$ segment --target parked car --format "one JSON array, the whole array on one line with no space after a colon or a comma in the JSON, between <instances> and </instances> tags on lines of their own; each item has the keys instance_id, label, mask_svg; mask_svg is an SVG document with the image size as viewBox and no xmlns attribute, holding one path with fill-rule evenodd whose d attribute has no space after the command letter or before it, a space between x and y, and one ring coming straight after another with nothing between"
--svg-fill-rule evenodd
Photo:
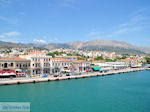
<instances>
[{"instance_id":1,"label":"parked car","mask_svg":"<svg viewBox=\"0 0 150 112\"><path fill-rule=\"evenodd\" d=\"M66 76L71 76L71 73L66 73Z\"/></svg>"},{"instance_id":2,"label":"parked car","mask_svg":"<svg viewBox=\"0 0 150 112\"><path fill-rule=\"evenodd\" d=\"M77 73L73 73L73 75L80 75Z\"/></svg>"},{"instance_id":3,"label":"parked car","mask_svg":"<svg viewBox=\"0 0 150 112\"><path fill-rule=\"evenodd\" d=\"M55 73L54 72L53 77L58 77L59 75Z\"/></svg>"},{"instance_id":4,"label":"parked car","mask_svg":"<svg viewBox=\"0 0 150 112\"><path fill-rule=\"evenodd\" d=\"M48 75L42 75L43 79L45 77L48 77Z\"/></svg>"}]
</instances>

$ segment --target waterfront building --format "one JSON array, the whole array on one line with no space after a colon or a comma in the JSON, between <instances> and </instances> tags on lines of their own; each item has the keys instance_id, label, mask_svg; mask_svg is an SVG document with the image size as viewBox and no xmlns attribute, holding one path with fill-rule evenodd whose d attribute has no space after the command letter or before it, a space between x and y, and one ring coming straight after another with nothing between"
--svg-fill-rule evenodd
<instances>
[{"instance_id":1,"label":"waterfront building","mask_svg":"<svg viewBox=\"0 0 150 112\"><path fill-rule=\"evenodd\" d=\"M140 67L144 64L142 63L147 61L145 59L137 58L131 58L133 59L130 58L128 59L123 59L118 62L125 62L126 66L129 67Z\"/></svg>"},{"instance_id":2,"label":"waterfront building","mask_svg":"<svg viewBox=\"0 0 150 112\"><path fill-rule=\"evenodd\" d=\"M31 51L27 53L29 54L27 55L22 55L18 56L26 59L29 59L31 62L31 67L30 65L31 69L31 75L37 76L38 75L44 75L42 74L50 75L51 73L52 61L52 57L50 56L46 56L46 53L39 51Z\"/></svg>"},{"instance_id":3,"label":"waterfront building","mask_svg":"<svg viewBox=\"0 0 150 112\"><path fill-rule=\"evenodd\" d=\"M58 58L52 58L52 71L53 73L57 73L60 72L58 73L63 72L71 72L72 68L71 64L72 66L72 61L64 59Z\"/></svg>"},{"instance_id":4,"label":"waterfront building","mask_svg":"<svg viewBox=\"0 0 150 112\"><path fill-rule=\"evenodd\" d=\"M106 62L106 64L107 64L112 67L112 68L116 70L117 69L122 69L127 68L126 63L124 62Z\"/></svg>"},{"instance_id":5,"label":"waterfront building","mask_svg":"<svg viewBox=\"0 0 150 112\"><path fill-rule=\"evenodd\" d=\"M126 64L124 63L126 62L104 62L106 63L98 62L92 62L92 64L91 68L94 70L95 67L100 67L99 71L105 71L114 70L127 68Z\"/></svg>"},{"instance_id":6,"label":"waterfront building","mask_svg":"<svg viewBox=\"0 0 150 112\"><path fill-rule=\"evenodd\" d=\"M73 61L72 63L72 67L74 72L86 72L90 70L90 66L91 62L83 60L76 60L78 61Z\"/></svg>"},{"instance_id":7,"label":"waterfront building","mask_svg":"<svg viewBox=\"0 0 150 112\"><path fill-rule=\"evenodd\" d=\"M94 72L96 66L97 67L101 67L98 69L96 68L96 72L97 70L100 71L108 71L113 69L113 68L110 64L99 62L92 62L91 67L91 68Z\"/></svg>"},{"instance_id":8,"label":"waterfront building","mask_svg":"<svg viewBox=\"0 0 150 112\"><path fill-rule=\"evenodd\" d=\"M53 57L47 56L34 56L36 57L31 57L31 74L35 76L36 75L44 75L42 74L50 75L51 73L52 58Z\"/></svg>"},{"instance_id":9,"label":"waterfront building","mask_svg":"<svg viewBox=\"0 0 150 112\"><path fill-rule=\"evenodd\" d=\"M18 57L10 57L12 58L8 57L2 57L4 58L0 58L0 70L3 71L9 71L14 70L17 76L18 73L29 74L30 72L30 60L28 60Z\"/></svg>"}]
</instances>

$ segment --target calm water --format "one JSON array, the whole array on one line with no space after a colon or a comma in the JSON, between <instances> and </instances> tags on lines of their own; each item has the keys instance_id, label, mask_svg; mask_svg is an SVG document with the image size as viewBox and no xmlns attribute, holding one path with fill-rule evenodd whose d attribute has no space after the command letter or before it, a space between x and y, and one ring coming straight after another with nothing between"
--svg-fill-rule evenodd
<instances>
[{"instance_id":1,"label":"calm water","mask_svg":"<svg viewBox=\"0 0 150 112\"><path fill-rule=\"evenodd\" d=\"M51 82L24 84L20 85L16 85L0 86L0 102L31 102L31 112L150 112L150 71L139 71L141 72L137 72L121 74L108 76L88 78L83 79L79 79L60 81Z\"/></svg>"}]
</instances>

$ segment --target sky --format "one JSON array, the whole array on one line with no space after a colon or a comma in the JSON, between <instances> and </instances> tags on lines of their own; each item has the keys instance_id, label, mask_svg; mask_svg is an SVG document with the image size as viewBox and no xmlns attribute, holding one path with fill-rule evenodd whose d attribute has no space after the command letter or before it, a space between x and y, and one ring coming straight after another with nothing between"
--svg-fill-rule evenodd
<instances>
[{"instance_id":1,"label":"sky","mask_svg":"<svg viewBox=\"0 0 150 112\"><path fill-rule=\"evenodd\" d=\"M87 41L95 39L108 40L124 41L137 46L150 46L150 0L0 0L0 40L3 41L19 43L40 43L44 44L51 43L60 43L76 41Z\"/></svg>"}]
</instances>

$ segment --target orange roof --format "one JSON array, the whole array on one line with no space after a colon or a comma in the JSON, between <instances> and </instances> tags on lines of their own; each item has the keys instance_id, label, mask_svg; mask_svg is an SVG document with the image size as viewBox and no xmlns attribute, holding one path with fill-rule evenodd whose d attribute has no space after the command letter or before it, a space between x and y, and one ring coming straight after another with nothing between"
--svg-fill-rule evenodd
<instances>
[{"instance_id":1,"label":"orange roof","mask_svg":"<svg viewBox=\"0 0 150 112\"><path fill-rule=\"evenodd\" d=\"M77 61L72 61L74 62L81 63L85 63L89 61L81 60L75 60Z\"/></svg>"},{"instance_id":2,"label":"orange roof","mask_svg":"<svg viewBox=\"0 0 150 112\"><path fill-rule=\"evenodd\" d=\"M76 60L79 62L85 62L85 60Z\"/></svg>"},{"instance_id":3,"label":"orange roof","mask_svg":"<svg viewBox=\"0 0 150 112\"><path fill-rule=\"evenodd\" d=\"M12 59L17 60L26 60L20 57L16 57Z\"/></svg>"},{"instance_id":4,"label":"orange roof","mask_svg":"<svg viewBox=\"0 0 150 112\"><path fill-rule=\"evenodd\" d=\"M105 63L105 60L100 60L98 61L92 61L92 63Z\"/></svg>"},{"instance_id":5,"label":"orange roof","mask_svg":"<svg viewBox=\"0 0 150 112\"><path fill-rule=\"evenodd\" d=\"M27 53L30 54L40 54L45 55L45 53L40 51L31 51Z\"/></svg>"},{"instance_id":6,"label":"orange roof","mask_svg":"<svg viewBox=\"0 0 150 112\"><path fill-rule=\"evenodd\" d=\"M123 59L120 61L131 61L138 60L142 60L144 59L136 58L132 58L134 59L129 58L127 59Z\"/></svg>"},{"instance_id":7,"label":"orange roof","mask_svg":"<svg viewBox=\"0 0 150 112\"><path fill-rule=\"evenodd\" d=\"M69 62L71 60L68 60L60 58L52 58L52 60L55 60L65 62Z\"/></svg>"},{"instance_id":8,"label":"orange roof","mask_svg":"<svg viewBox=\"0 0 150 112\"><path fill-rule=\"evenodd\" d=\"M9 57L4 57L0 58L0 60L25 60L25 59L18 57L11 58Z\"/></svg>"},{"instance_id":9,"label":"orange roof","mask_svg":"<svg viewBox=\"0 0 150 112\"><path fill-rule=\"evenodd\" d=\"M3 60L9 60L11 58L7 57L1 57L0 59Z\"/></svg>"}]
</instances>

